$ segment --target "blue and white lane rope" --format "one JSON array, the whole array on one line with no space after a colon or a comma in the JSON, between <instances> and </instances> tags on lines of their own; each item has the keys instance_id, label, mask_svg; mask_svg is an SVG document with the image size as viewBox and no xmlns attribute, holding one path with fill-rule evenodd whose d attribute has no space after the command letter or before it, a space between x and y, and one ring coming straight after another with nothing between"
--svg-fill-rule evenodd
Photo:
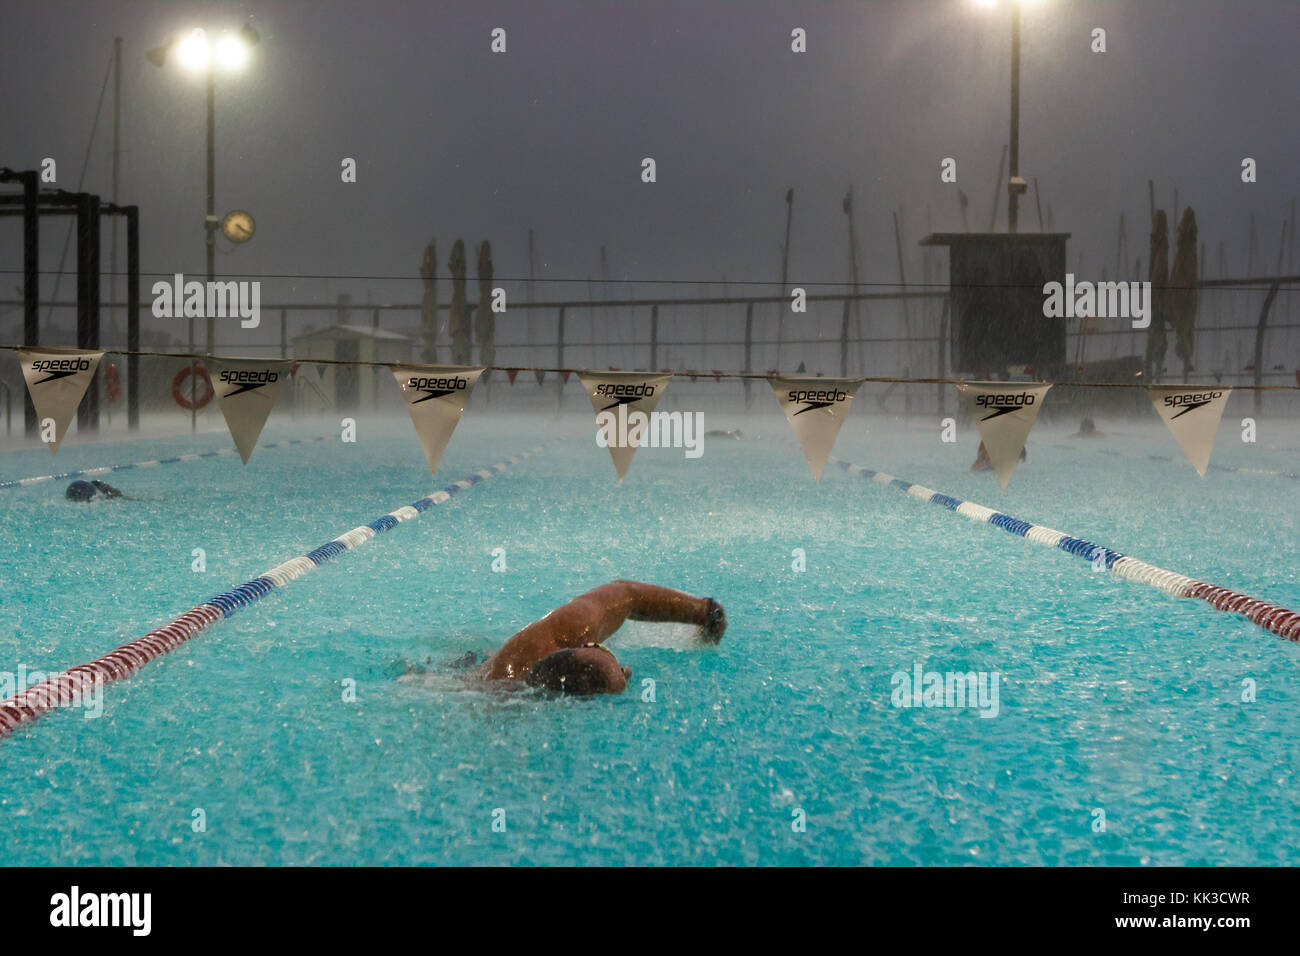
<instances>
[{"instance_id":1,"label":"blue and white lane rope","mask_svg":"<svg viewBox=\"0 0 1300 956\"><path fill-rule=\"evenodd\" d=\"M166 465L224 456L238 455L237 449L232 448L223 448L218 450L199 453L193 453L165 458L77 470L59 474L36 476L20 479L0 481L0 490L11 488L25 487L49 481L73 479L96 476L135 469L144 469ZM271 442L259 445L258 449L267 449L323 441L329 436L318 436L310 439L294 439L277 442Z\"/></svg>"},{"instance_id":2,"label":"blue and white lane rope","mask_svg":"<svg viewBox=\"0 0 1300 956\"><path fill-rule=\"evenodd\" d=\"M194 637L205 628L231 615L333 558L355 548L379 534L418 516L424 511L538 453L542 449L536 448L491 466L343 534L305 554L285 562L239 586L189 610L167 624L91 662L63 671L0 703L0 737L6 736L19 726L32 721L50 709L80 700L92 687L130 676L149 662Z\"/></svg>"},{"instance_id":3,"label":"blue and white lane rope","mask_svg":"<svg viewBox=\"0 0 1300 956\"><path fill-rule=\"evenodd\" d=\"M1203 599L1219 610L1244 615L1254 623L1286 639L1300 642L1300 614L1277 605L1157 567L1109 548L966 501L884 473L838 459L832 459L843 469L881 484L896 488L915 498L939 505L973 520L990 524L1034 542L1058 548L1092 562L1104 561L1106 568L1127 579L1154 586L1176 597Z\"/></svg>"}]
</instances>

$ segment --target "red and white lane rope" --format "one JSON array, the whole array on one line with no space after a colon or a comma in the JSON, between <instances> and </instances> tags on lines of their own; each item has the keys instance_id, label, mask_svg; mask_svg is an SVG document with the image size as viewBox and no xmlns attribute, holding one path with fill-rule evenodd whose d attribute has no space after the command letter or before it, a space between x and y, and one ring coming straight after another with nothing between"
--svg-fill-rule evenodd
<instances>
[{"instance_id":1,"label":"red and white lane rope","mask_svg":"<svg viewBox=\"0 0 1300 956\"><path fill-rule=\"evenodd\" d=\"M91 662L54 675L0 703L0 738L54 708L76 703L90 693L93 687L128 677L153 660L196 636L199 632L337 556L410 519L537 453L541 449L534 449L484 469L342 535L309 552L274 567L263 574L188 611L167 624Z\"/></svg>"},{"instance_id":2,"label":"red and white lane rope","mask_svg":"<svg viewBox=\"0 0 1300 956\"><path fill-rule=\"evenodd\" d=\"M939 505L973 520L997 526L1008 532L1038 543L1056 547L1092 562L1103 562L1107 569L1127 579L1151 585L1177 597L1203 599L1218 610L1240 614L1274 634L1293 641L1300 641L1300 614L1281 606L1151 565L1140 560L1091 542L1001 513L980 505L941 493L912 482L835 458L836 463L848 472L861 475L877 483L894 487L913 497Z\"/></svg>"}]
</instances>

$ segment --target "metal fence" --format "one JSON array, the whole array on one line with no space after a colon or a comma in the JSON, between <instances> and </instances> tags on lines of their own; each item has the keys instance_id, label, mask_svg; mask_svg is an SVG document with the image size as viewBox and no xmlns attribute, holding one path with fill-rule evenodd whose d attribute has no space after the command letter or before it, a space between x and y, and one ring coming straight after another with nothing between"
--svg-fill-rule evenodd
<instances>
[{"instance_id":1,"label":"metal fence","mask_svg":"<svg viewBox=\"0 0 1300 956\"><path fill-rule=\"evenodd\" d=\"M805 313L792 313L789 297L781 295L586 299L510 302L506 311L495 316L495 365L507 367L671 369L679 375L670 394L678 401L740 410L752 406L756 393L751 382L712 379L712 372L790 373L903 378L947 377L953 373L948 360L949 303L947 288L915 291L810 293ZM1297 275L1201 281L1193 379L1230 385L1295 384L1300 357L1300 318L1294 315ZM216 353L294 358L294 338L338 323L407 334L412 362L421 354L420 303L377 304L281 302L262 305L259 338L229 336L235 320L217 323ZM1096 379L1098 370L1114 373L1145 352L1147 332L1130 328L1091 328L1074 319L1067 328L1067 362L1077 375ZM876 407L892 414L935 414L951 409L950 389L941 385L899 384L873 389ZM516 379L516 389L488 388L489 403L536 408L538 381L526 371ZM1256 392L1257 409L1282 414L1296 408L1294 392ZM435 361L451 361L446 316L451 305L440 302ZM147 350L185 352L188 345L174 341L162 347L147 344L158 323L141 305ZM540 387L552 391L556 409L568 407L560 377L551 373ZM111 326L102 341L105 348L122 347ZM123 315L123 303L104 304L105 314ZM42 303L47 308L75 310L76 302ZM1172 350L1166 380L1181 380L1181 368L1174 372ZM1120 407L1140 407L1141 393L1133 393L1134 401L1122 400ZM0 301L0 309L23 303Z\"/></svg>"}]
</instances>

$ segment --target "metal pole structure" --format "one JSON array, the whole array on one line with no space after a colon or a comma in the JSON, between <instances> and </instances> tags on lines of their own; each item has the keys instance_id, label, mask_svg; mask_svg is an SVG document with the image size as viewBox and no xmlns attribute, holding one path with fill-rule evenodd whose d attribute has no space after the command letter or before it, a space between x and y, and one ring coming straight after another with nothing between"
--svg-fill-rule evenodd
<instances>
[{"instance_id":1,"label":"metal pole structure","mask_svg":"<svg viewBox=\"0 0 1300 956\"><path fill-rule=\"evenodd\" d=\"M127 297L127 348L130 353L137 353L140 349L139 223L139 205L126 206L127 228L127 268L128 276ZM128 404L128 429L136 432L139 427L139 393L140 389L139 354L128 354L127 360L129 385Z\"/></svg>"},{"instance_id":2,"label":"metal pole structure","mask_svg":"<svg viewBox=\"0 0 1300 956\"><path fill-rule=\"evenodd\" d=\"M1254 348L1254 410L1256 415L1261 414L1263 393L1261 387L1263 383L1263 342L1270 311L1281 284L1275 280L1270 286L1258 318Z\"/></svg>"},{"instance_id":3,"label":"metal pole structure","mask_svg":"<svg viewBox=\"0 0 1300 956\"><path fill-rule=\"evenodd\" d=\"M373 386L373 407L378 408L380 399L380 375L376 374L377 370L372 368L366 370L371 378ZM372 328L378 330L380 323L380 311L377 307L372 310ZM372 350L377 348L377 341L372 346ZM361 371L359 368L358 375ZM372 357L376 357L372 353Z\"/></svg>"},{"instance_id":4,"label":"metal pole structure","mask_svg":"<svg viewBox=\"0 0 1300 956\"><path fill-rule=\"evenodd\" d=\"M848 377L848 343L850 316L850 301L847 297L843 303L840 343L840 377Z\"/></svg>"},{"instance_id":5,"label":"metal pole structure","mask_svg":"<svg viewBox=\"0 0 1300 956\"><path fill-rule=\"evenodd\" d=\"M793 188L789 188L786 195L787 209L787 220L785 234L785 241L782 248L781 296L787 296L788 267L793 201ZM778 314L776 356L776 366L780 368L784 320L785 313L788 306L783 303L778 303Z\"/></svg>"},{"instance_id":6,"label":"metal pole structure","mask_svg":"<svg viewBox=\"0 0 1300 956\"><path fill-rule=\"evenodd\" d=\"M120 118L122 37L114 37L114 95L111 192L110 202L116 208L119 200ZM118 299L117 286L117 277L118 220L116 215L111 218L110 259L110 301L116 303ZM111 327L116 328L116 323Z\"/></svg>"},{"instance_id":7,"label":"metal pole structure","mask_svg":"<svg viewBox=\"0 0 1300 956\"><path fill-rule=\"evenodd\" d=\"M77 227L77 347L83 349L97 349L99 345L99 197L88 193L78 193L76 197ZM98 431L98 382L92 381L77 411L78 429Z\"/></svg>"},{"instance_id":8,"label":"metal pole structure","mask_svg":"<svg viewBox=\"0 0 1300 956\"><path fill-rule=\"evenodd\" d=\"M215 280L215 236L217 225L215 209L215 73L210 67L207 73L207 177L205 231L206 257L206 281L210 283ZM214 351L214 316L209 312L206 322L206 350L210 356Z\"/></svg>"},{"instance_id":9,"label":"metal pole structure","mask_svg":"<svg viewBox=\"0 0 1300 956\"><path fill-rule=\"evenodd\" d=\"M994 201L991 207L991 215L990 222L987 232L993 232L996 224L997 208L1000 202L1001 189L1008 151L1008 147L1005 143L1000 155L998 172L995 182L995 190Z\"/></svg>"},{"instance_id":10,"label":"metal pole structure","mask_svg":"<svg viewBox=\"0 0 1300 956\"><path fill-rule=\"evenodd\" d=\"M564 369L564 363L565 311L565 307L561 306L559 310L557 330L557 340L556 363L557 369ZM557 372L557 405L556 410L558 415L562 406L564 383L564 372Z\"/></svg>"},{"instance_id":11,"label":"metal pole structure","mask_svg":"<svg viewBox=\"0 0 1300 956\"><path fill-rule=\"evenodd\" d=\"M531 303L535 301L535 257L534 234L533 228L528 229L528 281L526 289L527 300ZM535 343L535 335L534 310L528 309L526 316L526 336L530 363L536 361L532 348ZM539 378L538 385L542 384Z\"/></svg>"},{"instance_id":12,"label":"metal pole structure","mask_svg":"<svg viewBox=\"0 0 1300 956\"><path fill-rule=\"evenodd\" d=\"M1010 158L1009 175L1013 181L1019 174L1019 129L1020 83L1021 10L1019 0L1014 0L1012 7L1011 103L1010 112ZM1018 230L1018 192L1014 187L1008 187L1008 231L1015 234Z\"/></svg>"},{"instance_id":13,"label":"metal pole structure","mask_svg":"<svg viewBox=\"0 0 1300 956\"><path fill-rule=\"evenodd\" d=\"M1296 233L1296 202L1294 197L1290 202L1287 255L1287 268L1288 274L1295 274L1293 261ZM1286 311L1288 324L1290 320L1292 305L1295 295L1290 293L1286 299Z\"/></svg>"},{"instance_id":14,"label":"metal pole structure","mask_svg":"<svg viewBox=\"0 0 1300 956\"><path fill-rule=\"evenodd\" d=\"M856 294L859 289L859 281L854 213L852 201L853 188L851 184L843 206L848 219L850 271L852 286L852 293ZM853 308L854 326L860 340L862 336L860 306L854 299ZM859 360L861 367L860 371L864 370L866 365L864 345L859 340ZM847 369L847 354L842 363ZM842 376L848 373L844 370Z\"/></svg>"},{"instance_id":15,"label":"metal pole structure","mask_svg":"<svg viewBox=\"0 0 1300 956\"><path fill-rule=\"evenodd\" d=\"M658 360L658 305L652 305L650 335L650 352L648 369L654 371L659 369Z\"/></svg>"},{"instance_id":16,"label":"metal pole structure","mask_svg":"<svg viewBox=\"0 0 1300 956\"><path fill-rule=\"evenodd\" d=\"M90 232L89 239L90 273L88 277L89 308L90 324L88 331L88 347L94 349L101 347L101 200L96 194L90 197ZM91 430L98 432L100 424L100 387L103 377L97 372L88 389L85 398L88 408Z\"/></svg>"},{"instance_id":17,"label":"metal pole structure","mask_svg":"<svg viewBox=\"0 0 1300 956\"><path fill-rule=\"evenodd\" d=\"M606 246L602 244L600 248L600 263L602 287L602 298L607 301L611 298L608 283L608 267L606 250ZM606 306L602 311L602 318L604 326L608 329L611 325L609 308Z\"/></svg>"},{"instance_id":18,"label":"metal pole structure","mask_svg":"<svg viewBox=\"0 0 1300 956\"><path fill-rule=\"evenodd\" d=\"M747 374L752 372L752 365L751 361L752 347L753 305L751 301L746 307L744 346L744 370ZM743 379L746 412L750 410L752 401L751 387L752 379Z\"/></svg>"},{"instance_id":19,"label":"metal pole structure","mask_svg":"<svg viewBox=\"0 0 1300 956\"><path fill-rule=\"evenodd\" d=\"M937 346L938 350L936 370L936 378L946 378L946 360L948 342L950 298L945 296L943 300L940 321L940 328ZM945 401L948 387L940 383L937 387L937 406L940 417L945 414Z\"/></svg>"},{"instance_id":20,"label":"metal pole structure","mask_svg":"<svg viewBox=\"0 0 1300 956\"><path fill-rule=\"evenodd\" d=\"M215 232L216 226L215 203L215 74L210 65L206 77L206 130L207 134L206 195L204 228L205 232L206 280L210 283L214 281L215 263ZM210 356L214 352L214 317L209 314L206 319L206 351ZM191 360L190 391L191 404L195 404L199 367L196 361ZM190 352L195 353L194 332L194 321L192 317L189 321L190 329ZM191 407L191 432L197 431L197 407Z\"/></svg>"},{"instance_id":21,"label":"metal pole structure","mask_svg":"<svg viewBox=\"0 0 1300 956\"><path fill-rule=\"evenodd\" d=\"M906 285L905 269L900 222L898 212L893 212L893 219L894 232L896 243L896 254L901 288L906 291ZM901 300L902 305L905 333L909 337L911 333L910 313L907 298ZM856 274L856 262L855 262L854 270Z\"/></svg>"},{"instance_id":22,"label":"metal pole structure","mask_svg":"<svg viewBox=\"0 0 1300 956\"><path fill-rule=\"evenodd\" d=\"M31 348L39 345L39 240L38 177L36 171L28 171L18 174L23 184L24 236L24 345ZM24 388L25 432L27 436L35 436L39 429L37 415L28 390Z\"/></svg>"}]
</instances>

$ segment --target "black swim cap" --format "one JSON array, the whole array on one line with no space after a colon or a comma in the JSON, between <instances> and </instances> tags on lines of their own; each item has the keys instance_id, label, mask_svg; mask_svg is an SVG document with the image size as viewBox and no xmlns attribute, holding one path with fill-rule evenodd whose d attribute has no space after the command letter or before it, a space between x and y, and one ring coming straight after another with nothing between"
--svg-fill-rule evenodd
<instances>
[{"instance_id":1,"label":"black swim cap","mask_svg":"<svg viewBox=\"0 0 1300 956\"><path fill-rule=\"evenodd\" d=\"M626 678L612 652L598 645L589 645L587 647L565 649L552 653L533 666L525 680L528 685L568 695L587 695L622 691L626 685ZM586 652L594 646L604 653L594 656Z\"/></svg>"},{"instance_id":2,"label":"black swim cap","mask_svg":"<svg viewBox=\"0 0 1300 956\"><path fill-rule=\"evenodd\" d=\"M72 482L68 487L65 494L67 499L82 502L92 500L96 495L96 488L90 482L78 480Z\"/></svg>"}]
</instances>

